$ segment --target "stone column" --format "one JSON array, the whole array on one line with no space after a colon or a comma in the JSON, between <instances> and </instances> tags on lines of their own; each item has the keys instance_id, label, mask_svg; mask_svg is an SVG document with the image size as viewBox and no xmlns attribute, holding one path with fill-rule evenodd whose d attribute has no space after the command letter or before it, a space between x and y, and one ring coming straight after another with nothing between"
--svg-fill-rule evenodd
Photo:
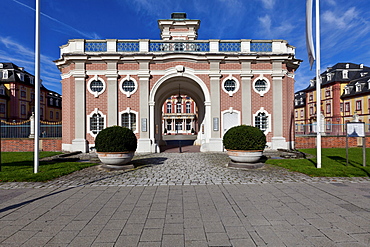
<instances>
[{"instance_id":1,"label":"stone column","mask_svg":"<svg viewBox=\"0 0 370 247\"><path fill-rule=\"evenodd\" d=\"M88 152L88 147L86 139L86 83L85 64L82 60L81 62L77 61L75 64L75 69L73 75L75 83L75 110L74 108L75 114L75 131L74 138L72 141L72 151Z\"/></svg>"},{"instance_id":2,"label":"stone column","mask_svg":"<svg viewBox=\"0 0 370 247\"><path fill-rule=\"evenodd\" d=\"M273 83L273 104L272 125L273 134L271 148L274 149L283 148L283 149L287 148L286 140L283 135L283 124L284 126L283 117L283 83L282 79L284 75L282 71L282 61L274 61L273 64L272 85Z\"/></svg>"},{"instance_id":3,"label":"stone column","mask_svg":"<svg viewBox=\"0 0 370 247\"><path fill-rule=\"evenodd\" d=\"M221 76L220 71L220 62L223 58L219 58L216 60L210 60L210 72L209 76L210 80L210 91L211 101L208 108L206 104L206 115L210 115L209 120L206 120L207 125L209 125L204 127L210 128L210 132L211 136L207 138L209 138L209 150L216 151L222 151L223 149L221 131L221 117L220 115L221 111L220 100L221 96L220 95L220 80ZM210 112L207 110L210 109Z\"/></svg>"},{"instance_id":4,"label":"stone column","mask_svg":"<svg viewBox=\"0 0 370 247\"><path fill-rule=\"evenodd\" d=\"M108 93L107 102L108 109L107 116L107 127L119 124L118 119L118 84L117 80L118 76L117 67L117 60L111 60L113 61L108 60L107 63L107 69L106 73L107 83L107 95Z\"/></svg>"},{"instance_id":5,"label":"stone column","mask_svg":"<svg viewBox=\"0 0 370 247\"><path fill-rule=\"evenodd\" d=\"M241 83L242 103L242 118L241 120L242 124L248 125L252 125L253 124L252 117L253 113L252 112L252 102L251 97L252 85L251 78L254 76L251 72L251 62L249 61L242 61Z\"/></svg>"},{"instance_id":6,"label":"stone column","mask_svg":"<svg viewBox=\"0 0 370 247\"><path fill-rule=\"evenodd\" d=\"M139 63L139 71L138 75L139 79L139 87L140 103L139 101L140 108L139 112L140 112L139 116L140 136L138 142L138 147L137 152L154 152L152 145L154 145L154 134L155 129L154 116L154 103L153 101L149 109L149 103L150 85L149 81L150 77L149 66L149 62L151 58L138 56L136 59ZM149 114L152 112L151 116Z\"/></svg>"}]
</instances>

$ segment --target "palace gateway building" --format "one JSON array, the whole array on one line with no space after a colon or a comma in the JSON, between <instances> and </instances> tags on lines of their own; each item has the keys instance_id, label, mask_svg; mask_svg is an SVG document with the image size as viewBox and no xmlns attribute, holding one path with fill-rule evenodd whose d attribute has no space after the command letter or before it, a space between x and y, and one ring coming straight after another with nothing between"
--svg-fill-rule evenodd
<instances>
[{"instance_id":1,"label":"palace gateway building","mask_svg":"<svg viewBox=\"0 0 370 247\"><path fill-rule=\"evenodd\" d=\"M63 99L63 150L88 152L94 145L94 140L99 131L109 126L117 125L132 128L138 139L138 152L159 152L161 145L165 145L166 134L171 132L165 128L173 126L181 130L189 130L190 135L194 135L194 145L199 145L202 152L213 151L223 151L222 137L229 128L242 124L257 126L264 131L270 149L288 149L294 147L294 74L301 61L295 58L295 48L283 40L251 40L247 39L237 40L197 40L197 35L201 20L187 19L186 13L173 13L170 19L158 20L161 40L122 40L118 39L96 40L73 39L61 47L61 57L55 62L61 72ZM165 105L173 98L179 106L172 109L177 112L186 111L187 100L196 106L196 113L191 112L192 116L189 121L183 120L177 125L176 119L168 120L169 110ZM174 131L180 136L184 131Z\"/></svg>"}]
</instances>

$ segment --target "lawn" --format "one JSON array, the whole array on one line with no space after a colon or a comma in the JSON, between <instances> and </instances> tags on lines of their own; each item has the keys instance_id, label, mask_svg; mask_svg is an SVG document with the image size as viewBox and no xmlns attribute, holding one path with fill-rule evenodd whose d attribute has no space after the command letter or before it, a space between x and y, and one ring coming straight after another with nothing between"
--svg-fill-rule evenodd
<instances>
[{"instance_id":1,"label":"lawn","mask_svg":"<svg viewBox=\"0 0 370 247\"><path fill-rule=\"evenodd\" d=\"M362 148L349 148L349 159L348 166L346 166L346 148L329 148L327 149L322 149L322 160L320 169L316 168L317 161L316 156L316 149L303 149L299 151L312 155L310 156L314 158L300 159L269 159L266 163L275 165L286 168L292 171L300 172L311 176L324 177L370 177L370 148L366 149L367 162L366 167L362 166L363 163L362 158Z\"/></svg>"},{"instance_id":2,"label":"lawn","mask_svg":"<svg viewBox=\"0 0 370 247\"><path fill-rule=\"evenodd\" d=\"M1 161L0 182L43 182L57 178L71 173L78 170L91 166L96 165L91 163L73 162L51 162L39 161L39 167L37 175L34 172L34 152L1 152ZM49 157L54 155L61 154L60 152L39 152L39 158Z\"/></svg>"}]
</instances>

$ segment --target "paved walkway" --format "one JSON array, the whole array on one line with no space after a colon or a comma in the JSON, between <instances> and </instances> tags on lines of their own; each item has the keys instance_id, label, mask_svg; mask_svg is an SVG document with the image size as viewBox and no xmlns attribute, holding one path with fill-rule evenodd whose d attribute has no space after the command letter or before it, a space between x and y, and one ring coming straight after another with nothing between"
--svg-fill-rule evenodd
<instances>
[{"instance_id":1,"label":"paved walkway","mask_svg":"<svg viewBox=\"0 0 370 247\"><path fill-rule=\"evenodd\" d=\"M288 172L284 169L267 166L263 169L249 171L226 168L227 158L224 154L185 153L181 154L164 153L136 157L136 164L149 165L138 169L109 172L92 167L47 183L10 183L0 184L0 246L172 246L360 246L370 246L370 180L355 178L312 178L301 174Z\"/></svg>"}]
</instances>

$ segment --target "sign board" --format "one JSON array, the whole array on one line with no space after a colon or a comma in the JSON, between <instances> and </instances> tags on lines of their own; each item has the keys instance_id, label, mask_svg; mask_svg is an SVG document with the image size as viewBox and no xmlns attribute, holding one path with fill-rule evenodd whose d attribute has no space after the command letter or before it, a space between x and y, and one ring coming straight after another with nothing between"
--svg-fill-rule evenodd
<instances>
[{"instance_id":1,"label":"sign board","mask_svg":"<svg viewBox=\"0 0 370 247\"><path fill-rule=\"evenodd\" d=\"M219 118L215 117L217 118L213 118L213 129L214 131L218 131L219 129Z\"/></svg>"},{"instance_id":2,"label":"sign board","mask_svg":"<svg viewBox=\"0 0 370 247\"><path fill-rule=\"evenodd\" d=\"M141 128L143 132L147 132L147 118L141 118Z\"/></svg>"},{"instance_id":3,"label":"sign board","mask_svg":"<svg viewBox=\"0 0 370 247\"><path fill-rule=\"evenodd\" d=\"M350 137L365 137L365 126L364 122L348 122L347 125L347 136Z\"/></svg>"}]
</instances>

